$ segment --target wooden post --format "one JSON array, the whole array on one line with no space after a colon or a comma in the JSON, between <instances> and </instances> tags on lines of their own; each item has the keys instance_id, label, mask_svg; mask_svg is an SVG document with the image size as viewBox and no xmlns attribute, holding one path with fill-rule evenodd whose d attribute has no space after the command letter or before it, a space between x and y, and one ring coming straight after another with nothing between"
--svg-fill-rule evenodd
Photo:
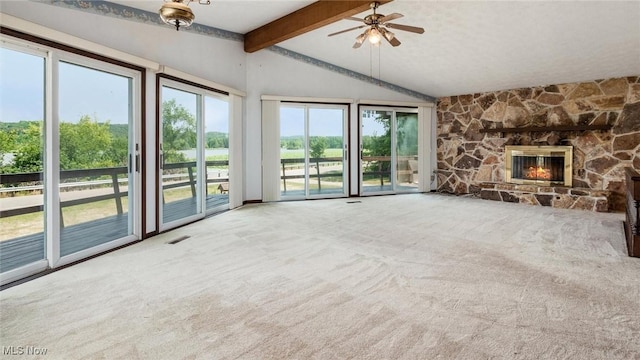
<instances>
[{"instance_id":1,"label":"wooden post","mask_svg":"<svg viewBox=\"0 0 640 360\"><path fill-rule=\"evenodd\" d=\"M281 161L282 165L282 174L283 184L284 192L286 192L287 191L286 184L285 164L285 163L282 159Z\"/></svg>"},{"instance_id":2,"label":"wooden post","mask_svg":"<svg viewBox=\"0 0 640 360\"><path fill-rule=\"evenodd\" d=\"M193 170L191 166L187 166L190 184L192 195L192 197L196 197L196 192L194 178L193 174Z\"/></svg>"},{"instance_id":3,"label":"wooden post","mask_svg":"<svg viewBox=\"0 0 640 360\"><path fill-rule=\"evenodd\" d=\"M117 212L119 215L123 214L123 210L120 191L119 190L119 186L117 174L114 170L111 175L112 175L112 179L114 194L115 199L116 203Z\"/></svg>"},{"instance_id":4,"label":"wooden post","mask_svg":"<svg viewBox=\"0 0 640 360\"><path fill-rule=\"evenodd\" d=\"M317 176L318 180L318 191L321 191L321 182L320 175L319 162L317 158L316 161Z\"/></svg>"},{"instance_id":5,"label":"wooden post","mask_svg":"<svg viewBox=\"0 0 640 360\"><path fill-rule=\"evenodd\" d=\"M63 211L62 201L60 201L60 210L59 214L60 216L60 228L64 228ZM44 212L44 207L43 210Z\"/></svg>"}]
</instances>

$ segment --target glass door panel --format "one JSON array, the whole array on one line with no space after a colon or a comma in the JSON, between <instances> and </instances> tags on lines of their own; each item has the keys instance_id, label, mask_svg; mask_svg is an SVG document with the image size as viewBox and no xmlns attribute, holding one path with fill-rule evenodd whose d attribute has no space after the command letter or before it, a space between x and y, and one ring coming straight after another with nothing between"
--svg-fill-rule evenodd
<instances>
[{"instance_id":1,"label":"glass door panel","mask_svg":"<svg viewBox=\"0 0 640 360\"><path fill-rule=\"evenodd\" d=\"M206 205L206 210L209 211L228 209L229 201L229 111L228 102L214 97L205 96L205 142L206 180L207 186L205 187Z\"/></svg>"},{"instance_id":2,"label":"glass door panel","mask_svg":"<svg viewBox=\"0 0 640 360\"><path fill-rule=\"evenodd\" d=\"M344 109L320 108L309 108L308 113L308 137L309 159L307 172L309 176L309 196L324 196L334 194L344 195L345 191L345 146L344 125L345 113Z\"/></svg>"},{"instance_id":3,"label":"glass door panel","mask_svg":"<svg viewBox=\"0 0 640 360\"><path fill-rule=\"evenodd\" d=\"M390 192L394 191L392 179L392 137L391 135L393 111L363 110L361 120L361 143L362 147L361 160L361 181L362 193L381 193Z\"/></svg>"},{"instance_id":4,"label":"glass door panel","mask_svg":"<svg viewBox=\"0 0 640 360\"><path fill-rule=\"evenodd\" d=\"M281 168L281 198L305 198L307 189L307 164L306 160L307 155L305 123L306 111L305 107L286 107L282 106L280 110L280 136L281 146L280 150Z\"/></svg>"},{"instance_id":5,"label":"glass door panel","mask_svg":"<svg viewBox=\"0 0 640 360\"><path fill-rule=\"evenodd\" d=\"M196 120L201 112L200 96L196 94L163 86L161 95L162 103L162 114L161 118L162 130L160 149L161 153L160 161L162 170L161 183L161 201L162 225L183 220L202 213L201 198L199 189L198 166L200 155L198 149L198 126Z\"/></svg>"},{"instance_id":6,"label":"glass door panel","mask_svg":"<svg viewBox=\"0 0 640 360\"><path fill-rule=\"evenodd\" d=\"M362 148L361 159L361 195L387 193L410 192L419 191L419 180L418 165L419 161L418 146L418 113L414 111L382 110L369 108L361 111L361 144Z\"/></svg>"},{"instance_id":7,"label":"glass door panel","mask_svg":"<svg viewBox=\"0 0 640 360\"><path fill-rule=\"evenodd\" d=\"M43 166L44 143L43 132L45 101L45 59L41 56L37 56L0 47L0 97L2 101L0 123L0 272L13 270L46 258L44 197Z\"/></svg>"},{"instance_id":8,"label":"glass door panel","mask_svg":"<svg viewBox=\"0 0 640 360\"><path fill-rule=\"evenodd\" d=\"M59 187L60 203L60 256L64 256L133 234L132 202L134 185L132 172L129 168L129 154L133 153L132 78L126 77L65 62L59 62L59 137L60 183Z\"/></svg>"},{"instance_id":9,"label":"glass door panel","mask_svg":"<svg viewBox=\"0 0 640 360\"><path fill-rule=\"evenodd\" d=\"M409 191L419 191L418 174L418 113L410 113L396 112L396 125L395 130L396 142L396 190L404 192Z\"/></svg>"}]
</instances>

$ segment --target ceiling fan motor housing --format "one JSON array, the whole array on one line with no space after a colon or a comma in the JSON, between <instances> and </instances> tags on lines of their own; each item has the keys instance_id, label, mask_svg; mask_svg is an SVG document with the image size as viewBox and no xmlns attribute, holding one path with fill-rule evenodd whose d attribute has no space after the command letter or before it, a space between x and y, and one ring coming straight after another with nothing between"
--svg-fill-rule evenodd
<instances>
[{"instance_id":1,"label":"ceiling fan motor housing","mask_svg":"<svg viewBox=\"0 0 640 360\"><path fill-rule=\"evenodd\" d=\"M376 25L380 24L379 19L380 19L386 16L382 14L374 14L376 13L368 15L364 18L364 23L367 25Z\"/></svg>"}]
</instances>

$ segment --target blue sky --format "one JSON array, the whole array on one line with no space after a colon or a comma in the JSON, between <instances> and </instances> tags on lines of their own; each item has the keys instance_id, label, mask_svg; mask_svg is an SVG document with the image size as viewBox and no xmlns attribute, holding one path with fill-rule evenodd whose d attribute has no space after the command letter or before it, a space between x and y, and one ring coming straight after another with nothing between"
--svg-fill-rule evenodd
<instances>
[{"instance_id":1,"label":"blue sky","mask_svg":"<svg viewBox=\"0 0 640 360\"><path fill-rule=\"evenodd\" d=\"M0 120L3 122L16 122L22 120L42 120L44 112L44 59L34 56L20 53L2 48L0 48Z\"/></svg>"},{"instance_id":2,"label":"blue sky","mask_svg":"<svg viewBox=\"0 0 640 360\"><path fill-rule=\"evenodd\" d=\"M129 79L124 77L60 61L59 72L59 108L61 121L76 122L84 115L89 115L101 122L109 121L113 124L128 124ZM0 47L0 122L17 122L23 120L42 120L44 116L44 58L11 50ZM228 132L228 103L220 99L208 97L205 100L205 124L207 131L217 131ZM175 97L178 102L188 104L187 108L195 115L195 101L187 101L193 94L172 90L168 94L170 98Z\"/></svg>"}]
</instances>

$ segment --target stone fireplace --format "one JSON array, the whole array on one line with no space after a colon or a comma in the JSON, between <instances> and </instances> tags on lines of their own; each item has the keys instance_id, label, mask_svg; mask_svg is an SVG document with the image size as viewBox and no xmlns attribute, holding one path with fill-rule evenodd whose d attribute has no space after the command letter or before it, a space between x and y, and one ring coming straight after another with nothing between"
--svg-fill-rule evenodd
<instances>
[{"instance_id":1,"label":"stone fireplace","mask_svg":"<svg viewBox=\"0 0 640 360\"><path fill-rule=\"evenodd\" d=\"M461 195L467 194L488 199L537 205L598 211L625 211L624 175L628 166L640 172L640 76L616 78L443 97L438 99L437 110L437 177L438 191ZM518 165L532 171L533 179L515 180L512 166L506 150L512 146L544 147L549 146L572 146L572 158L563 158L565 171L562 185L555 177L559 174L544 174L546 162L535 157L536 165ZM547 176L553 176L553 180L540 179ZM524 174L515 173L517 178Z\"/></svg>"},{"instance_id":2,"label":"stone fireplace","mask_svg":"<svg viewBox=\"0 0 640 360\"><path fill-rule=\"evenodd\" d=\"M541 185L552 186L556 185L570 187L572 186L572 176L573 146L505 146L505 147L505 179L507 183L518 184Z\"/></svg>"}]
</instances>

